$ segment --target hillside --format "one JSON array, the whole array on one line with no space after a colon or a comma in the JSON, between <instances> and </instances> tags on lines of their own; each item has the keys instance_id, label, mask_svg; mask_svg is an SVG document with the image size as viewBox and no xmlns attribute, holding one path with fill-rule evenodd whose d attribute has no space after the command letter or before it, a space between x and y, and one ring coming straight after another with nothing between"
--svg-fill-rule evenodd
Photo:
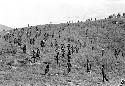
<instances>
[{"instance_id":1,"label":"hillside","mask_svg":"<svg viewBox=\"0 0 125 86\"><path fill-rule=\"evenodd\" d=\"M3 74L1 79L1 83L4 84L7 82L9 84L20 83L24 84L35 84L38 84L34 86L41 86L45 85L50 86L87 86L114 86L122 84L120 80L125 78L125 18L122 17L110 18L91 21L72 23L50 24L33 26L13 29L8 31L9 32L1 36L1 40L4 40L1 42L0 49L1 63L0 68L1 68L0 72Z\"/></svg>"},{"instance_id":2,"label":"hillside","mask_svg":"<svg viewBox=\"0 0 125 86\"><path fill-rule=\"evenodd\" d=\"M13 28L10 27L6 27L8 26L2 25L0 23L0 31L5 30L9 30Z\"/></svg>"}]
</instances>

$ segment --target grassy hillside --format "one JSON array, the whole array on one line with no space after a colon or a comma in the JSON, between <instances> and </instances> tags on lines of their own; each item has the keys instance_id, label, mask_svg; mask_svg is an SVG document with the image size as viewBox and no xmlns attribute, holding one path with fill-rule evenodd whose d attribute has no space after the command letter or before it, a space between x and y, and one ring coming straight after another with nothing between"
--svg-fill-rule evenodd
<instances>
[{"instance_id":1,"label":"grassy hillside","mask_svg":"<svg viewBox=\"0 0 125 86\"><path fill-rule=\"evenodd\" d=\"M119 18L112 18L102 19L94 21L91 21L72 23L52 24L40 25L14 29L10 30L5 34L1 34L0 51L0 65L1 69L0 70L2 77L0 83L6 86L5 83L12 84L16 86L17 83L25 84L24 86L28 86L26 84L34 84L34 86L45 86L43 85L52 86L89 86L116 86L116 84L121 84L121 79L125 78L125 18L121 17Z\"/></svg>"},{"instance_id":2,"label":"grassy hillside","mask_svg":"<svg viewBox=\"0 0 125 86\"><path fill-rule=\"evenodd\" d=\"M0 23L0 31L6 30L4 31L12 29L11 27L6 27L8 26L2 25Z\"/></svg>"}]
</instances>

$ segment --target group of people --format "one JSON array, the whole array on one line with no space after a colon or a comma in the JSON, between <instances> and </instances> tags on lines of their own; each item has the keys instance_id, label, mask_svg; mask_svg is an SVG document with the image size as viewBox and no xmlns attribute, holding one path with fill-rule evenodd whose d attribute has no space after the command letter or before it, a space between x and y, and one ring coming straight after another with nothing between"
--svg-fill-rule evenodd
<instances>
[{"instance_id":1,"label":"group of people","mask_svg":"<svg viewBox=\"0 0 125 86\"><path fill-rule=\"evenodd\" d=\"M24 39L28 41L29 44L33 46L35 45L35 41L39 39L37 39L38 37L42 37L43 40L40 40L40 44L38 45L41 47L36 49L38 50L31 50L32 52L31 56L29 57L31 58L25 58L24 61L20 61L21 64L26 65L26 62L36 63L42 58L41 54L42 52L40 48L45 48L46 46L46 40L51 36L54 40L54 34L51 34L45 33L41 36L42 32L40 29L42 28L34 27L30 27L28 25L28 29L27 27L26 30L23 28L18 31L18 30L19 29L15 30L12 31L16 31L12 33L18 32L20 33L17 33L17 37L13 37L13 35L11 35L11 33L6 34L4 37L4 39L10 43L12 43L12 40L9 39L13 38L13 44L15 45L17 44L22 50L23 54L27 54L27 46L25 42L24 43L23 45L23 41ZM58 39L55 38L54 43L51 42L51 44L52 46L49 47L53 47L57 48L55 50L56 53L54 57L53 58L56 63L55 64L59 67L63 66L61 62L61 60L65 60L64 61L66 65L67 73L70 73L72 70L72 65L73 67L71 60L73 59L72 56L75 53L79 53L80 47L79 45L75 45L75 46L71 44L70 43L70 42L74 41L72 39L68 38L67 39L68 43L69 41L69 44L65 45L64 43L58 44ZM48 74L50 70L50 68L51 62L42 62L46 65L45 70L45 71L44 75ZM92 65L90 63L88 58L86 61L86 71L89 72L90 72L91 68ZM105 71L104 73L105 68L103 64L101 68L103 78L103 82L104 80L109 81L106 76ZM33 33L32 32L32 28L33 28L33 31L35 28L36 34L34 34L34 37L31 37ZM120 51L116 50L114 54L117 57ZM85 35L87 36L88 34L88 30L87 28ZM104 49L102 52L102 57L104 54ZM61 51L61 52L58 51L62 50Z\"/></svg>"}]
</instances>

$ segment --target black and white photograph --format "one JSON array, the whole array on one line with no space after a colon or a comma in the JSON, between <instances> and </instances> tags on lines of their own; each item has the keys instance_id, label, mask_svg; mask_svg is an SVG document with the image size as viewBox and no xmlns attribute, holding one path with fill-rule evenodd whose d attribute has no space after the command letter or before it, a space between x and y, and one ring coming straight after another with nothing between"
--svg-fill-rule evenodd
<instances>
[{"instance_id":1,"label":"black and white photograph","mask_svg":"<svg viewBox=\"0 0 125 86\"><path fill-rule=\"evenodd\" d=\"M0 0L0 86L125 86L125 0Z\"/></svg>"}]
</instances>

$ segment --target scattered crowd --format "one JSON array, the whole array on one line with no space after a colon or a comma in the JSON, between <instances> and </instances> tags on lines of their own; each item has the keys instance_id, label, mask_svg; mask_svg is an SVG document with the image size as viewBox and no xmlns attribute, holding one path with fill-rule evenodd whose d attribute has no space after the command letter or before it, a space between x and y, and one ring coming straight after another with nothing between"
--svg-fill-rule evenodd
<instances>
[{"instance_id":1,"label":"scattered crowd","mask_svg":"<svg viewBox=\"0 0 125 86\"><path fill-rule=\"evenodd\" d=\"M46 65L44 71L45 72L40 74L42 75L46 75L50 72L50 68L53 62L54 62L57 67L65 68L67 70L67 74L72 73L74 65L72 63L72 59L74 59L74 57L72 57L76 54L79 54L81 49L84 47L82 46L86 47L87 42L84 43L86 44L81 43L79 40L74 38L73 40L72 36L70 39L70 36L65 39L67 43L59 42L61 38L63 41L64 39L61 34L61 31L63 31L68 28L70 28L70 23L60 26L57 26L53 24L47 25L41 26L43 27L37 26L32 26L34 27L28 25L28 26L29 27L10 30L7 34L2 37L9 46L10 48L11 49L2 47L0 53L0 55L7 53L15 55L18 54L22 54L29 55L23 59L17 61L22 65L20 66L25 66L29 64L27 63L35 64L40 61L43 60L42 63ZM114 45L107 46L107 49L113 50L113 55L114 55L116 59L118 59L121 52L121 54L123 58L125 57L124 48L123 50L124 44L120 41L117 43L122 43L123 45L122 47L117 46L118 48L114 47L116 46ZM43 59L44 57L44 52L46 49L47 48L53 48L54 54L54 56L52 56L53 61L44 61ZM102 64L100 64L100 68L101 74L103 78L103 82L105 82L105 79L108 83L109 81L109 80L105 71L107 66L108 65ZM93 66L89 58L87 58L85 64L86 71L87 73L91 72ZM84 32L84 37L89 39L90 38L88 37L93 38L95 37L90 37L89 29L86 29L85 34ZM121 16L119 13L116 17L113 13L113 15L109 16L109 20L111 18L120 18ZM105 49L102 49L100 58L101 57L103 58L105 55ZM83 26L78 23L79 24L75 26L83 28ZM88 25L87 28L91 28L91 26L92 25L85 24L83 25ZM55 31L54 33L54 28L59 28L57 31L56 29L57 33ZM11 65L14 63L12 62L11 62L6 65ZM50 38L51 40L48 45L47 42ZM97 48L92 47L92 51L93 51ZM124 12L122 18L125 17L125 13ZM30 55L26 52L31 51ZM87 20L88 21L92 21L92 17L91 19ZM29 46L32 47L30 51L29 49ZM96 24L92 23L90 23L94 26ZM95 17L95 21L97 20ZM95 40L97 39L93 39L91 40ZM52 57L48 57L46 58L50 58ZM65 33L64 36L66 36ZM20 49L21 51L21 52L19 51ZM97 60L96 61L99 63ZM107 40L106 38L105 40ZM108 40L110 40L109 38ZM91 43L93 43L92 41ZM18 48L15 48L16 47Z\"/></svg>"}]
</instances>

